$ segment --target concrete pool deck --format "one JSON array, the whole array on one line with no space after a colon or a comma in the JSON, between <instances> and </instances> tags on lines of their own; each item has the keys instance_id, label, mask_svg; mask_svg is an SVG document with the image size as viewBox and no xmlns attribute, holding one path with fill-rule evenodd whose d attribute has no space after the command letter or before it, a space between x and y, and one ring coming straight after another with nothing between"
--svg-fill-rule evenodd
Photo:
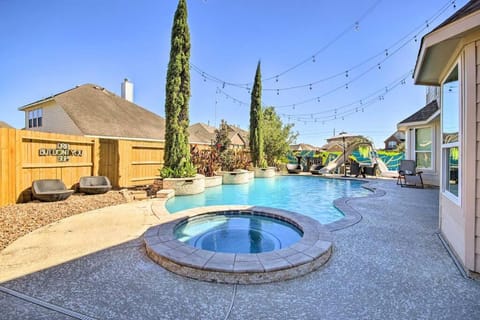
<instances>
[{"instance_id":1,"label":"concrete pool deck","mask_svg":"<svg viewBox=\"0 0 480 320\"><path fill-rule=\"evenodd\" d=\"M0 253L0 306L2 319L480 319L480 283L463 277L438 237L438 190L401 188L391 181L377 179L371 182L371 186L386 191L383 196L350 200L345 204L362 215L362 220L353 226L333 232L334 240L334 251L329 262L317 271L293 280L259 285L232 285L208 283L182 277L166 271L146 256L143 244L142 233L150 226L173 218L151 210L152 201L140 202L94 211L66 219L36 231L18 240Z\"/></svg>"}]
</instances>

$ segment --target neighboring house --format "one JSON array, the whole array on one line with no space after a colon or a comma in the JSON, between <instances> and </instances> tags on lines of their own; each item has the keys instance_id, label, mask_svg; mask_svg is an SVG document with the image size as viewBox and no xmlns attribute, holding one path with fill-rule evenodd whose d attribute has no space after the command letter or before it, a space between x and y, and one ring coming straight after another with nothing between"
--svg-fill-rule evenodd
<instances>
[{"instance_id":1,"label":"neighboring house","mask_svg":"<svg viewBox=\"0 0 480 320\"><path fill-rule=\"evenodd\" d=\"M396 125L397 129L405 132L405 159L416 160L417 169L423 171L423 178L425 183L432 185L439 186L440 182L440 136L440 110L437 103L437 100L433 100L425 106Z\"/></svg>"},{"instance_id":2,"label":"neighboring house","mask_svg":"<svg viewBox=\"0 0 480 320\"><path fill-rule=\"evenodd\" d=\"M216 128L203 123L197 123L189 126L189 130L190 138L189 136L190 143L200 145L210 146L214 145L216 137L216 133L215 132Z\"/></svg>"},{"instance_id":3,"label":"neighboring house","mask_svg":"<svg viewBox=\"0 0 480 320\"><path fill-rule=\"evenodd\" d=\"M299 144L290 145L290 150L293 151L318 151L319 149L319 148L312 145L303 143L299 143Z\"/></svg>"},{"instance_id":4,"label":"neighboring house","mask_svg":"<svg viewBox=\"0 0 480 320\"><path fill-rule=\"evenodd\" d=\"M1 121L0 122L0 128L13 128L13 127L6 123L7 122Z\"/></svg>"},{"instance_id":5,"label":"neighboring house","mask_svg":"<svg viewBox=\"0 0 480 320\"><path fill-rule=\"evenodd\" d=\"M396 149L399 145L405 141L405 133L402 131L397 131L390 136L384 141L385 146L385 150L392 150Z\"/></svg>"},{"instance_id":6,"label":"neighboring house","mask_svg":"<svg viewBox=\"0 0 480 320\"><path fill-rule=\"evenodd\" d=\"M465 270L471 274L480 273L480 197L480 153L479 149L480 133L480 64L480 0L469 2L435 29L423 37L415 66L414 79L416 84L435 86L440 88L440 133L438 137L440 152L439 164L440 168L439 222L440 232Z\"/></svg>"},{"instance_id":7,"label":"neighboring house","mask_svg":"<svg viewBox=\"0 0 480 320\"><path fill-rule=\"evenodd\" d=\"M361 135L351 134L349 134L345 132L341 132L340 134L326 139L327 143L320 148L321 150L325 150L329 152L343 152L344 148L347 148L350 143L358 139L367 139Z\"/></svg>"},{"instance_id":8,"label":"neighboring house","mask_svg":"<svg viewBox=\"0 0 480 320\"><path fill-rule=\"evenodd\" d=\"M164 141L165 119L95 84L85 84L24 106L18 109L25 112L25 129L29 130L95 137L116 139L120 138Z\"/></svg>"},{"instance_id":9,"label":"neighboring house","mask_svg":"<svg viewBox=\"0 0 480 320\"><path fill-rule=\"evenodd\" d=\"M233 125L228 125L229 129L231 132L229 136L231 143L231 148L236 149L248 149L249 147L249 132L240 128L240 127Z\"/></svg>"},{"instance_id":10,"label":"neighboring house","mask_svg":"<svg viewBox=\"0 0 480 320\"><path fill-rule=\"evenodd\" d=\"M216 136L216 128L203 123L197 123L189 127L190 143L200 145L210 146L215 144ZM248 135L248 132L241 129L236 126L228 125L228 130L229 132L228 137L230 141L229 149L244 149L248 148L248 144L243 136Z\"/></svg>"}]
</instances>

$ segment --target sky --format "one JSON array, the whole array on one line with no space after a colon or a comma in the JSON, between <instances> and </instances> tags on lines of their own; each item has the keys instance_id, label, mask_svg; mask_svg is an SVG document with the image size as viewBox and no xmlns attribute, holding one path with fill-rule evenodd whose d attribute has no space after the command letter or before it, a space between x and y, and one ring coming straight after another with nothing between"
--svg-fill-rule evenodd
<instances>
[{"instance_id":1,"label":"sky","mask_svg":"<svg viewBox=\"0 0 480 320\"><path fill-rule=\"evenodd\" d=\"M422 37L465 4L468 0L337 0L187 0L191 45L191 77L190 124L201 122L216 126L223 120L246 129L249 125L250 92L257 64L261 61L263 106L274 106L284 123L292 123L299 134L297 141L320 146L335 133L344 132L363 135L373 140L377 148L383 148L383 141L395 132L398 123L425 105L425 87L414 85L412 75ZM24 128L24 116L19 107L86 83L94 83L120 95L121 82L127 77L134 85L134 103L164 117L166 75L169 56L171 29L177 0L46 0L0 0L0 119L17 128Z\"/></svg>"}]
</instances>

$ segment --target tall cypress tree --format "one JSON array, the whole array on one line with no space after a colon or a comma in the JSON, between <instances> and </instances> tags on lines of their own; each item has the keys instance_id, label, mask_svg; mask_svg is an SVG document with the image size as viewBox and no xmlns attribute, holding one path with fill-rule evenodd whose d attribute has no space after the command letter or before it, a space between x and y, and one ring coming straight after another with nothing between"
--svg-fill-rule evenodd
<instances>
[{"instance_id":1,"label":"tall cypress tree","mask_svg":"<svg viewBox=\"0 0 480 320\"><path fill-rule=\"evenodd\" d=\"M250 117L250 142L249 140L252 162L255 167L264 165L263 146L263 115L261 97L262 90L261 75L261 65L259 61L257 66L254 83L252 90L251 96Z\"/></svg>"},{"instance_id":2,"label":"tall cypress tree","mask_svg":"<svg viewBox=\"0 0 480 320\"><path fill-rule=\"evenodd\" d=\"M187 11L186 0L179 0L174 18L171 36L171 46L166 83L166 89L165 112L166 116L164 164L164 168L161 173L163 177L182 177L193 176L195 173L190 157L190 151L188 139L189 113L190 85L190 72L189 68L190 52L190 35L187 20Z\"/></svg>"}]
</instances>

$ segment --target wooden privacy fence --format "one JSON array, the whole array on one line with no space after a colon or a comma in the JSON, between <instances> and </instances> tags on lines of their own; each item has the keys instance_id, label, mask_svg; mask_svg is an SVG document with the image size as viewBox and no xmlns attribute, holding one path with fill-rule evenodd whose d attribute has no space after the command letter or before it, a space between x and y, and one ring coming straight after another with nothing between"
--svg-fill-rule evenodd
<instances>
[{"instance_id":1,"label":"wooden privacy fence","mask_svg":"<svg viewBox=\"0 0 480 320\"><path fill-rule=\"evenodd\" d=\"M108 177L115 188L150 184L158 177L159 171L163 164L164 143L160 141L147 141L103 139L32 131L0 128L0 205L32 200L30 188L33 181L39 179L61 179L70 188L74 187L82 176L99 175L104 175Z\"/></svg>"}]
</instances>

